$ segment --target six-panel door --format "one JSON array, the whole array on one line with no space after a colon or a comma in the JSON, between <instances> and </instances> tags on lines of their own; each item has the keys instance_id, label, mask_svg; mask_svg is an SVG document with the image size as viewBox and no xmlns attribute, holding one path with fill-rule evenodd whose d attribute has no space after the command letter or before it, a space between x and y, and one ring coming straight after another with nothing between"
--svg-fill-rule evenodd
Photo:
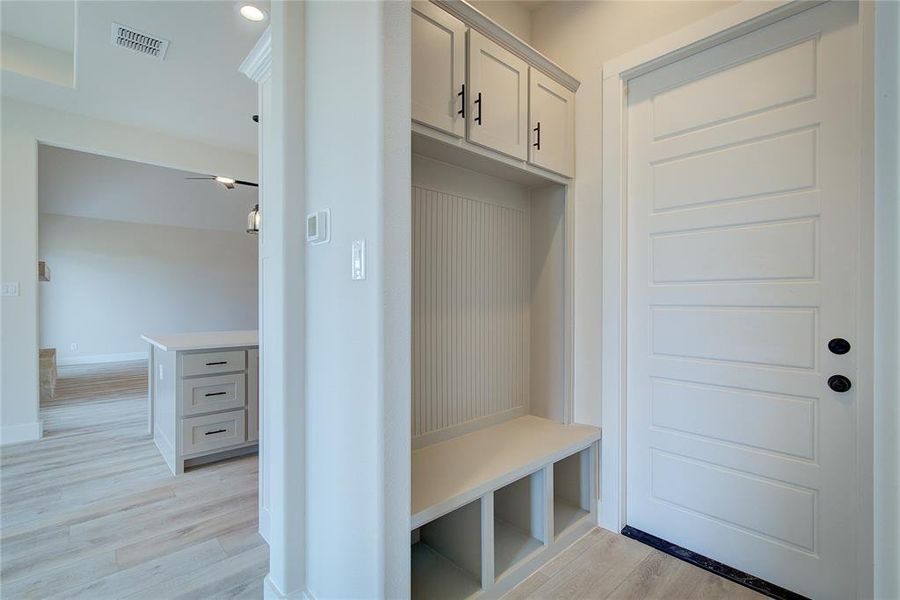
<instances>
[{"instance_id":1,"label":"six-panel door","mask_svg":"<svg viewBox=\"0 0 900 600\"><path fill-rule=\"evenodd\" d=\"M531 136L529 147L529 163L569 177L574 176L574 94L564 87L536 69L530 68L529 109Z\"/></svg>"},{"instance_id":2,"label":"six-panel door","mask_svg":"<svg viewBox=\"0 0 900 600\"><path fill-rule=\"evenodd\" d=\"M428 1L415 1L412 6L412 73L411 77L412 91L412 120L459 137L465 136L464 94L465 70L465 41L466 25Z\"/></svg>"},{"instance_id":3,"label":"six-panel door","mask_svg":"<svg viewBox=\"0 0 900 600\"><path fill-rule=\"evenodd\" d=\"M521 59L476 31L470 30L468 35L469 45L468 61L469 85L467 89L467 104L469 127L468 139L475 143L525 161L528 156L528 115L527 111L528 75L528 65Z\"/></svg>"}]
</instances>

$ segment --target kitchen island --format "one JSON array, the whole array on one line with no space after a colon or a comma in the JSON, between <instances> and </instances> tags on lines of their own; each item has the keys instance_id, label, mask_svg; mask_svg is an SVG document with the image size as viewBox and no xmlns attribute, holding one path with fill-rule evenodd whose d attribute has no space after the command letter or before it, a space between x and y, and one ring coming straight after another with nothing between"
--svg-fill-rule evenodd
<instances>
[{"instance_id":1,"label":"kitchen island","mask_svg":"<svg viewBox=\"0 0 900 600\"><path fill-rule=\"evenodd\" d=\"M258 332L254 330L240 331L183 333L140 336L149 345L148 384L149 430L157 447L174 474L181 475L186 467L256 451L258 443L259 396L258 391Z\"/></svg>"}]
</instances>

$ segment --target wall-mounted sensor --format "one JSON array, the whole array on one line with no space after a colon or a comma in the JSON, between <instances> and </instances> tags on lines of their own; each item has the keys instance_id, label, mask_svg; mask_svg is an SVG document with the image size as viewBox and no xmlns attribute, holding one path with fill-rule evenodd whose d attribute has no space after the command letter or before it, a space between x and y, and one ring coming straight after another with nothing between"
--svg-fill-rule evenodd
<instances>
[{"instance_id":1,"label":"wall-mounted sensor","mask_svg":"<svg viewBox=\"0 0 900 600\"><path fill-rule=\"evenodd\" d=\"M320 244L328 242L330 238L330 210L327 209L308 214L306 218L306 241L310 244Z\"/></svg>"}]
</instances>

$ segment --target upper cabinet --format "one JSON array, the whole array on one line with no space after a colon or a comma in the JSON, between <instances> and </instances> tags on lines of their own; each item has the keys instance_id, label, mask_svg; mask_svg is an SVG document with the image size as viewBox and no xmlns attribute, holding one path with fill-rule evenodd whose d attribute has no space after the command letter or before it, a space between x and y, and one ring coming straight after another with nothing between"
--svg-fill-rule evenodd
<instances>
[{"instance_id":1,"label":"upper cabinet","mask_svg":"<svg viewBox=\"0 0 900 600\"><path fill-rule=\"evenodd\" d=\"M530 127L532 138L529 147L529 161L533 164L569 177L574 174L574 93L532 67L530 71L529 100Z\"/></svg>"},{"instance_id":2,"label":"upper cabinet","mask_svg":"<svg viewBox=\"0 0 900 600\"><path fill-rule=\"evenodd\" d=\"M467 27L464 23L428 1L414 1L412 5L412 73L411 77L412 93L412 119L458 137L464 137L466 125L464 116L465 96L465 40Z\"/></svg>"},{"instance_id":3,"label":"upper cabinet","mask_svg":"<svg viewBox=\"0 0 900 600\"><path fill-rule=\"evenodd\" d=\"M522 160L528 159L528 66L526 62L478 32L470 29L469 34L468 72L469 78L468 108L469 112L469 140L473 142Z\"/></svg>"},{"instance_id":4,"label":"upper cabinet","mask_svg":"<svg viewBox=\"0 0 900 600\"><path fill-rule=\"evenodd\" d=\"M574 175L574 96L580 83L557 65L463 0L413 0L412 5L412 120L427 127L416 127L417 135L494 159L543 176L548 171L568 179Z\"/></svg>"}]
</instances>

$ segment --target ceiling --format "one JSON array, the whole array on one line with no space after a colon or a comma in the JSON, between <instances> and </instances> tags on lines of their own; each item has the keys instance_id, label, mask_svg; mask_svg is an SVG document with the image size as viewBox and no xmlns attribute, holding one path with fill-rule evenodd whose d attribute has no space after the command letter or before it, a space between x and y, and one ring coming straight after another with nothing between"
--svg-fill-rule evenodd
<instances>
[{"instance_id":1,"label":"ceiling","mask_svg":"<svg viewBox=\"0 0 900 600\"><path fill-rule=\"evenodd\" d=\"M189 180L184 178L204 175L43 145L39 149L39 212L89 218L202 229L245 232L247 215L257 200L257 188L240 185L229 191L219 184L208 180Z\"/></svg>"},{"instance_id":2,"label":"ceiling","mask_svg":"<svg viewBox=\"0 0 900 600\"><path fill-rule=\"evenodd\" d=\"M251 118L256 111L257 95L256 84L238 72L238 67L268 25L268 21L253 23L239 16L239 3L228 0L214 1L155 0L149 1L105 0L53 1L2 0L2 32L58 51L75 44L75 89L6 70L2 71L2 95L31 103L255 153L257 133ZM117 22L170 41L168 52L163 62L110 44L111 22ZM252 2L268 12L268 2Z\"/></svg>"},{"instance_id":3,"label":"ceiling","mask_svg":"<svg viewBox=\"0 0 900 600\"><path fill-rule=\"evenodd\" d=\"M0 6L0 29L3 33L15 36L49 48L72 53L75 42L75 25L76 3L69 0L44 0L38 1L4 0Z\"/></svg>"}]
</instances>

